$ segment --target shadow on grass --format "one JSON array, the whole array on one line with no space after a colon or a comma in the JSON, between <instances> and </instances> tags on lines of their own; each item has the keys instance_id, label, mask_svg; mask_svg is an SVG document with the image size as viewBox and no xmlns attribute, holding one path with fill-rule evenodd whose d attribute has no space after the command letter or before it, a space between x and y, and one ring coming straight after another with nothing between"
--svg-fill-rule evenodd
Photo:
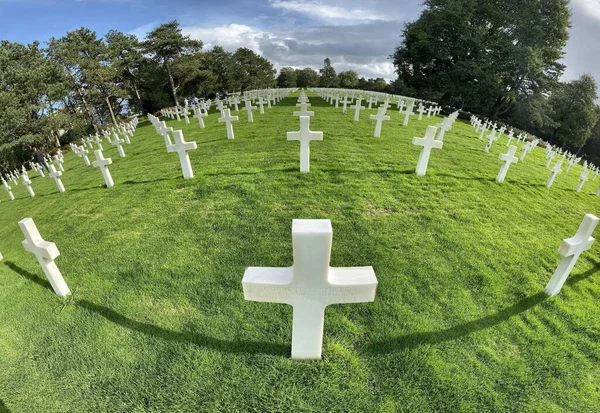
<instances>
[{"instance_id":1,"label":"shadow on grass","mask_svg":"<svg viewBox=\"0 0 600 413\"><path fill-rule=\"evenodd\" d=\"M27 279L37 284L42 287L53 291L51 284L47 280L42 278L35 274L31 273L24 269L18 266L14 263L10 261L6 261L4 264L13 271Z\"/></svg>"},{"instance_id":2,"label":"shadow on grass","mask_svg":"<svg viewBox=\"0 0 600 413\"><path fill-rule=\"evenodd\" d=\"M144 334L168 341L194 344L203 347L227 353L264 354L279 356L289 356L289 346L267 342L241 341L228 341L214 338L199 333L189 332L180 332L174 331L143 322L133 320L106 307L95 304L85 300L79 300L77 305L89 311L93 312L118 325L131 330L140 332Z\"/></svg>"},{"instance_id":3,"label":"shadow on grass","mask_svg":"<svg viewBox=\"0 0 600 413\"><path fill-rule=\"evenodd\" d=\"M408 348L413 348L425 344L437 344L461 338L470 334L496 326L542 303L548 298L543 291L526 298L509 307L503 309L494 314L484 317L440 331L425 332L409 334L396 338L373 343L365 349L367 353L378 354L383 354L402 350ZM565 284L569 286L572 286L588 278L600 270L600 262L596 262L591 269L583 273L569 277Z\"/></svg>"},{"instance_id":4,"label":"shadow on grass","mask_svg":"<svg viewBox=\"0 0 600 413\"><path fill-rule=\"evenodd\" d=\"M3 400L0 399L0 413L10 413L10 410L8 409L3 401Z\"/></svg>"},{"instance_id":5,"label":"shadow on grass","mask_svg":"<svg viewBox=\"0 0 600 413\"><path fill-rule=\"evenodd\" d=\"M123 182L123 184L128 185L142 184L151 183L155 183L163 181L168 181L172 179L166 178L157 178L159 179L140 181L136 181L128 180Z\"/></svg>"},{"instance_id":6,"label":"shadow on grass","mask_svg":"<svg viewBox=\"0 0 600 413\"><path fill-rule=\"evenodd\" d=\"M431 176L435 176L451 178L462 180L467 180L485 182L496 182L495 178L473 177L462 176L449 174L440 173L436 173Z\"/></svg>"}]
</instances>

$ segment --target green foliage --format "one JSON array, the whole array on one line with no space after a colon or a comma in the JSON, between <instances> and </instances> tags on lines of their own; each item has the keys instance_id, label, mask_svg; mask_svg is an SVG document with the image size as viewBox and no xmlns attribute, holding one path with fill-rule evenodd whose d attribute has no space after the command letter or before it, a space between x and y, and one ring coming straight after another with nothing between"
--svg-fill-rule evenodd
<instances>
[{"instance_id":1,"label":"green foliage","mask_svg":"<svg viewBox=\"0 0 600 413\"><path fill-rule=\"evenodd\" d=\"M358 87L359 81L357 72L353 70L343 71L337 75L338 79L338 83L340 88L349 89L354 89Z\"/></svg>"},{"instance_id":2,"label":"green foliage","mask_svg":"<svg viewBox=\"0 0 600 413\"><path fill-rule=\"evenodd\" d=\"M233 59L235 64L234 69L233 85L234 90L242 92L246 90L269 88L274 87L276 83L275 78L276 71L271 63L266 59L247 48L239 48L233 55Z\"/></svg>"},{"instance_id":3,"label":"green foliage","mask_svg":"<svg viewBox=\"0 0 600 413\"><path fill-rule=\"evenodd\" d=\"M426 177L413 174L420 150L410 142L442 117L412 119L408 127L402 127L403 115L392 109L379 139L372 138L376 108L363 110L359 123L311 94L311 129L324 132L324 141L311 143L311 173L299 174L299 143L286 140L285 132L299 129L294 116L297 93L247 123L244 115L234 124L236 139L229 141L214 109L205 120L206 128L167 119L167 125L183 131L187 140L199 143L190 154L196 178L183 180L177 155L164 151L164 141L147 121L141 123L123 160L112 146L105 147L116 186L106 190L99 170L87 167L73 153L67 153L63 178L67 193L59 194L53 181L30 174L37 196L30 199L23 185L14 186L15 202L0 193L0 296L0 405L12 412L592 412L599 407L600 305L600 243L581 256L559 297L545 298L541 291L561 259L556 250L562 238L573 236L584 214L595 210L597 183L589 182L576 194L580 165L560 174L550 191L544 186L549 174L541 147L511 167L503 185L493 181L501 164L497 155L506 151L504 135L487 154L468 123L457 121L445 136L443 149L432 152ZM246 266L288 266L292 264L291 225L293 218L331 218L333 231L332 267L372 265L380 282L374 303L331 305L325 312L323 361L290 361L292 307L280 304L244 301L241 280ZM74 294L67 300L55 297L35 258L22 247L23 236L16 222L32 216L45 239L56 243L61 253L57 263Z\"/></svg>"},{"instance_id":4,"label":"green foliage","mask_svg":"<svg viewBox=\"0 0 600 413\"><path fill-rule=\"evenodd\" d=\"M335 69L333 67L329 58L324 59L324 67L320 69L320 75L319 86L324 87L332 88L333 87L338 87L338 80Z\"/></svg>"},{"instance_id":5,"label":"green foliage","mask_svg":"<svg viewBox=\"0 0 600 413\"><path fill-rule=\"evenodd\" d=\"M295 88L297 85L298 75L296 70L290 67L284 67L280 69L280 72L277 78L277 86L280 88Z\"/></svg>"},{"instance_id":6,"label":"green foliage","mask_svg":"<svg viewBox=\"0 0 600 413\"><path fill-rule=\"evenodd\" d=\"M309 68L300 69L296 70L297 78L297 87L302 88L314 87L318 87L320 79L319 74L313 69Z\"/></svg>"}]
</instances>

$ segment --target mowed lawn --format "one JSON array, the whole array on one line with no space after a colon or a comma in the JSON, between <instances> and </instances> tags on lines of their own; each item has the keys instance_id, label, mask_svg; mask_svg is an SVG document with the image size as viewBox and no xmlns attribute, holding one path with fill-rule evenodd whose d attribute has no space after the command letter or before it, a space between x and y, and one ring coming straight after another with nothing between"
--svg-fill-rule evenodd
<instances>
[{"instance_id":1,"label":"mowed lawn","mask_svg":"<svg viewBox=\"0 0 600 413\"><path fill-rule=\"evenodd\" d=\"M311 173L299 173L299 143L286 140L286 131L298 130L295 93L249 123L243 110L234 126L235 140L229 140L214 111L205 119L206 129L173 120L166 122L199 144L190 154L196 178L183 180L177 154L166 152L163 139L146 120L141 121L123 160L105 141L105 156L113 158L114 188L106 189L99 169L88 167L72 153L65 154L64 194L59 194L53 181L30 172L36 197L30 198L22 184L13 187L17 199L13 202L0 190L0 341L0 412L199 412L276 411L299 412L459 412L598 412L600 401L600 244L583 254L559 296L547 299L542 291L559 262L558 247L562 239L573 236L585 213L599 214L600 199L594 195L600 181L586 183L581 193L575 193L581 166L562 173L548 191L544 149L537 148L522 162L511 166L504 184L494 182L507 146L505 134L488 153L469 124L459 120L446 135L443 150L433 150L426 177L413 174L420 150L410 142L443 118L413 118L407 128L393 104L379 138L373 138L375 109L362 111L360 122L354 123L352 108L345 114L309 92L315 116L310 129L324 132L324 141L311 143ZM285 305L244 301L241 280L246 266L288 266L292 264L291 226L294 218L328 218L333 226L332 266L373 266L379 282L375 303L332 305L326 311L322 361L301 362L290 359L292 308ZM34 256L24 251L18 221L31 216L45 239L56 243L62 255L56 260L73 294L64 300L54 295Z\"/></svg>"}]
</instances>

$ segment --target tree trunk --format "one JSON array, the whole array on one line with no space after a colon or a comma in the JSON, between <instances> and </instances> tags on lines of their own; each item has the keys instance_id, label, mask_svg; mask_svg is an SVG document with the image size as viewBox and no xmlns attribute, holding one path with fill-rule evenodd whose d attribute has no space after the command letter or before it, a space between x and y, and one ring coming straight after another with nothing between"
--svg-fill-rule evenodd
<instances>
[{"instance_id":1,"label":"tree trunk","mask_svg":"<svg viewBox=\"0 0 600 413\"><path fill-rule=\"evenodd\" d=\"M170 83L172 90L172 95L174 100L175 106L178 106L178 101L175 84L174 85L174 81L169 65L166 63L165 63Z\"/></svg>"},{"instance_id":2,"label":"tree trunk","mask_svg":"<svg viewBox=\"0 0 600 413\"><path fill-rule=\"evenodd\" d=\"M86 100L82 89L78 82L74 82L76 89L77 93L82 101L84 108L85 108L91 123L96 133L97 131L98 133L98 128L94 120L93 114Z\"/></svg>"},{"instance_id":3,"label":"tree trunk","mask_svg":"<svg viewBox=\"0 0 600 413\"><path fill-rule=\"evenodd\" d=\"M139 92L138 88L135 82L132 82L136 96L140 106L140 111L143 113L141 114L145 114L142 101Z\"/></svg>"},{"instance_id":4,"label":"tree trunk","mask_svg":"<svg viewBox=\"0 0 600 413\"><path fill-rule=\"evenodd\" d=\"M117 126L117 122L114 114L112 106L110 102L109 96L106 96L105 100L107 104L108 108L110 112L111 118L113 122L114 125Z\"/></svg>"},{"instance_id":5,"label":"tree trunk","mask_svg":"<svg viewBox=\"0 0 600 413\"><path fill-rule=\"evenodd\" d=\"M495 120L503 104L504 99L502 95L498 95L496 101L493 106L489 116L490 120Z\"/></svg>"}]
</instances>

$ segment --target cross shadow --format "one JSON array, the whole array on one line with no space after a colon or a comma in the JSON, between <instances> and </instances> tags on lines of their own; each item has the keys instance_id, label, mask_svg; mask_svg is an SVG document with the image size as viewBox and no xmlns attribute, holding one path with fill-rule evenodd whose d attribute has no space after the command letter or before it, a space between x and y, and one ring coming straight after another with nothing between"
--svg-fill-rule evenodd
<instances>
[{"instance_id":1,"label":"cross shadow","mask_svg":"<svg viewBox=\"0 0 600 413\"><path fill-rule=\"evenodd\" d=\"M511 306L501 310L497 313L443 330L408 334L395 338L373 343L365 349L367 353L376 354L385 354L406 349L417 347L424 344L431 344L433 345L461 338L475 332L499 325L503 322L536 306L548 298L543 291L522 300Z\"/></svg>"},{"instance_id":2,"label":"cross shadow","mask_svg":"<svg viewBox=\"0 0 600 413\"><path fill-rule=\"evenodd\" d=\"M14 263L10 261L6 261L4 264L13 271L44 288L46 288L53 291L51 286L49 282L45 279L39 277L38 275L31 273L24 269L18 266Z\"/></svg>"},{"instance_id":3,"label":"cross shadow","mask_svg":"<svg viewBox=\"0 0 600 413\"><path fill-rule=\"evenodd\" d=\"M3 401L3 400L0 399L0 413L10 413L10 410L8 409Z\"/></svg>"},{"instance_id":4,"label":"cross shadow","mask_svg":"<svg viewBox=\"0 0 600 413\"><path fill-rule=\"evenodd\" d=\"M134 320L116 312L106 307L92 303L86 300L79 300L77 305L106 319L122 327L164 340L173 342L188 343L197 345L201 347L213 349L225 353L264 354L279 356L289 356L290 352L290 346L268 342L244 341L228 341L193 332L180 332L167 329L147 323Z\"/></svg>"},{"instance_id":5,"label":"cross shadow","mask_svg":"<svg viewBox=\"0 0 600 413\"><path fill-rule=\"evenodd\" d=\"M123 182L123 184L128 185L140 184L153 183L164 181L168 181L172 179L166 178L157 178L159 179L140 181L136 181L128 180Z\"/></svg>"},{"instance_id":6,"label":"cross shadow","mask_svg":"<svg viewBox=\"0 0 600 413\"><path fill-rule=\"evenodd\" d=\"M496 182L495 178L473 177L468 177L456 175L440 173L433 173L432 176L436 176L445 177L463 180L467 180L485 182Z\"/></svg>"},{"instance_id":7,"label":"cross shadow","mask_svg":"<svg viewBox=\"0 0 600 413\"><path fill-rule=\"evenodd\" d=\"M487 316L443 330L408 334L400 337L373 343L365 349L367 353L376 354L385 354L396 351L417 347L423 344L437 344L458 339L478 331L493 327L542 303L548 298L543 291L526 298L509 307L503 309L494 314ZM565 284L569 286L572 286L590 277L594 274L600 271L600 262L596 262L592 268L580 274L569 276Z\"/></svg>"}]
</instances>

